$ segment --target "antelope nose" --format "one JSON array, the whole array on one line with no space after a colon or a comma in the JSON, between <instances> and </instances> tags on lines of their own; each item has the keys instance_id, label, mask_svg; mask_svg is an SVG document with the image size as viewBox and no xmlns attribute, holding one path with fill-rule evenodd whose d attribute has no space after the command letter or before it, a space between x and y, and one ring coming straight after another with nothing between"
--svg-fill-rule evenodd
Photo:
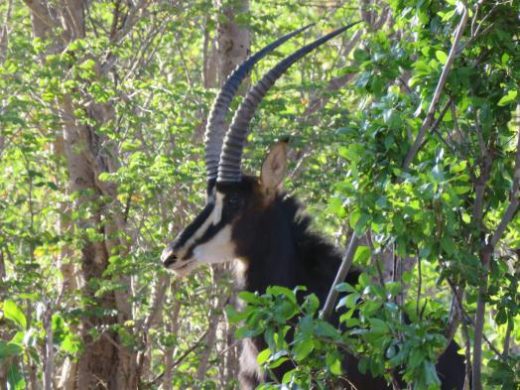
<instances>
[{"instance_id":1,"label":"antelope nose","mask_svg":"<svg viewBox=\"0 0 520 390\"><path fill-rule=\"evenodd\" d=\"M161 261L163 262L163 266L168 267L177 261L177 257L172 247L168 245L168 247L164 249L161 255Z\"/></svg>"}]
</instances>

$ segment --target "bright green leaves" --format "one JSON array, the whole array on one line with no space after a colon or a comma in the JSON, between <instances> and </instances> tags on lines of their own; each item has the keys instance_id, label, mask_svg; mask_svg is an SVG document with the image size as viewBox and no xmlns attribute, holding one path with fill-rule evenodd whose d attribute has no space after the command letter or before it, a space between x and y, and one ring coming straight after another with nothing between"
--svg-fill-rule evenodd
<instances>
[{"instance_id":1,"label":"bright green leaves","mask_svg":"<svg viewBox=\"0 0 520 390\"><path fill-rule=\"evenodd\" d=\"M508 356L504 359L494 359L489 362L489 365L492 370L491 375L487 379L487 385L504 389L513 389L518 388L518 384L520 383L520 362L520 358L517 354L516 355Z\"/></svg>"},{"instance_id":2,"label":"bright green leaves","mask_svg":"<svg viewBox=\"0 0 520 390\"><path fill-rule=\"evenodd\" d=\"M260 352L257 358L257 362L269 371L290 360L298 365L283 378L283 383L297 383L303 386L310 383L311 377L324 379L328 377L341 375L341 355L337 350L342 338L341 332L325 321L318 318L318 312L319 302L316 296L312 294L298 301L297 297L301 295L302 288L292 290L278 286L268 287L266 294L259 295L248 292L239 293L240 299L248 304L239 312L228 306L226 310L229 320L240 325L236 333L238 337L253 337L263 334L268 348ZM322 362L326 362L326 371L312 372L316 368L321 369ZM288 337L288 333L291 328L290 324L294 324L294 333L292 333L292 342Z\"/></svg>"},{"instance_id":3,"label":"bright green leaves","mask_svg":"<svg viewBox=\"0 0 520 390\"><path fill-rule=\"evenodd\" d=\"M440 63L444 65L446 62L448 57L446 53L444 51L438 50L435 53L435 55L437 59Z\"/></svg>"},{"instance_id":4,"label":"bright green leaves","mask_svg":"<svg viewBox=\"0 0 520 390\"><path fill-rule=\"evenodd\" d=\"M6 319L10 320L16 324L22 330L26 329L27 325L27 321L25 316L23 312L19 306L15 302L11 300L7 300L3 302L2 309L3 315Z\"/></svg>"},{"instance_id":5,"label":"bright green leaves","mask_svg":"<svg viewBox=\"0 0 520 390\"><path fill-rule=\"evenodd\" d=\"M398 370L403 373L405 379L419 388L436 388L440 382L434 369L438 351L443 348L445 341L442 335L442 324L435 323L436 318L432 316L423 317L419 323L404 321L399 307L391 299L403 291L400 283L388 283L382 286L374 282L367 275L361 274L359 286L352 286L345 283L338 286L338 290L349 293L339 301L338 308L344 308L348 311L341 315L340 320L347 329L343 337L348 336L348 345L351 350L358 351L360 355L359 370L363 373L370 373L381 377L390 370Z\"/></svg>"},{"instance_id":6,"label":"bright green leaves","mask_svg":"<svg viewBox=\"0 0 520 390\"><path fill-rule=\"evenodd\" d=\"M64 353L71 356L75 356L77 352L81 350L81 341L79 337L73 330L60 313L56 313L52 315L51 321L52 321L51 327L53 335L53 339L54 343L58 345L60 350Z\"/></svg>"},{"instance_id":7,"label":"bright green leaves","mask_svg":"<svg viewBox=\"0 0 520 390\"><path fill-rule=\"evenodd\" d=\"M353 143L347 146L343 146L339 147L338 151L339 155L347 160L352 163L356 163L361 160L362 160L366 152L365 148L360 144Z\"/></svg>"},{"instance_id":8,"label":"bright green leaves","mask_svg":"<svg viewBox=\"0 0 520 390\"><path fill-rule=\"evenodd\" d=\"M95 78L96 72L96 62L92 59L86 59L86 60L79 64L77 67L78 76L81 78L86 80Z\"/></svg>"},{"instance_id":9,"label":"bright green leaves","mask_svg":"<svg viewBox=\"0 0 520 390\"><path fill-rule=\"evenodd\" d=\"M512 104L517 100L518 90L509 90L506 95L505 95L497 102L498 106L505 106L511 104Z\"/></svg>"},{"instance_id":10,"label":"bright green leaves","mask_svg":"<svg viewBox=\"0 0 520 390\"><path fill-rule=\"evenodd\" d=\"M357 264L362 265L367 264L367 263L370 258L370 250L369 246L359 245L356 249L353 262L357 265Z\"/></svg>"},{"instance_id":11,"label":"bright green leaves","mask_svg":"<svg viewBox=\"0 0 520 390\"><path fill-rule=\"evenodd\" d=\"M263 337L268 347L258 354L257 361L267 374L284 363L292 362L293 366L282 378L282 383L307 387L312 383L331 383L344 373L342 364L346 350L360 357L359 368L361 372L383 377L393 370L401 372L405 380L420 388L436 389L440 382L435 369L435 361L446 342L442 334L443 323L438 320L447 314L440 313L440 303L436 311L423 313L420 323L403 321L403 313L393 301L402 291L402 284L394 282L381 286L366 274L362 274L356 287L344 282L336 288L345 295L341 297L337 308L343 312L340 318L343 327L341 331L318 317L318 300L312 295L298 299L298 289L292 291L283 287L271 286L263 296L245 291L239 294L246 305L240 312L228 306L227 311L230 322L240 325L236 336L245 337ZM359 253L363 254L367 251L362 249ZM410 279L406 277L406 283L410 283ZM291 310L281 309L289 306Z\"/></svg>"},{"instance_id":12,"label":"bright green leaves","mask_svg":"<svg viewBox=\"0 0 520 390\"><path fill-rule=\"evenodd\" d=\"M296 339L295 344L293 351L294 357L297 362L303 361L314 349L314 342L312 337L301 337L300 339Z\"/></svg>"}]
</instances>

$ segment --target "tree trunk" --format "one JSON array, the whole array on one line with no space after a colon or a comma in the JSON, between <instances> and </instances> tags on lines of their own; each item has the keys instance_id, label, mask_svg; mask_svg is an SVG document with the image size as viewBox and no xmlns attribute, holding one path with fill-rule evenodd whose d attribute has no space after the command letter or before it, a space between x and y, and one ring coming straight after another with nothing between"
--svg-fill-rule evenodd
<instances>
[{"instance_id":1,"label":"tree trunk","mask_svg":"<svg viewBox=\"0 0 520 390\"><path fill-rule=\"evenodd\" d=\"M110 328L116 324L123 326L131 317L129 290L110 291L98 296L94 281L103 280L111 255L125 256L129 244L117 238L117 232L125 228L117 200L117 189L114 185L99 183L98 175L114 167L115 162L109 160L100 148L101 140L93 127L81 123L77 118L77 112L84 112L97 127L111 120L112 107L108 104L97 104L89 101L79 104L74 101L72 96L64 95L55 103L62 117L63 148L69 179L68 186L69 192L78 194L73 209L89 209L88 217L75 221L71 228L82 238L79 253L72 252L67 255L79 255L84 283L81 288L87 302L80 326L84 349L76 364L69 362L62 371L61 384L68 389L108 388L113 389L136 389L138 381L136 355L120 344L117 333ZM85 13L88 3L83 0L64 0L55 8L40 0L25 0L30 9L33 33L36 37L53 39L49 52L62 52L66 45L77 39L85 38ZM65 288L77 288L75 267L67 267L68 261L62 258ZM129 286L129 281L118 278L124 285ZM98 238L92 239L93 232Z\"/></svg>"},{"instance_id":2,"label":"tree trunk","mask_svg":"<svg viewBox=\"0 0 520 390\"><path fill-rule=\"evenodd\" d=\"M249 11L249 0L241 0L233 2L233 7L223 5L221 1L217 0L218 11L220 16L217 28L217 60L218 66L217 78L221 86L228 76L250 53L251 38L249 28L239 25L236 21L238 14ZM222 314L222 310L226 302L228 288L222 290L217 298L209 319L209 325L205 348L197 371L196 376L199 380L203 380L210 362L211 353L216 351L219 339L223 340L221 344L225 350L224 361L226 365L224 372L236 372L238 362L235 347L227 348L227 340L232 338L233 329L229 326L222 326L222 332L218 332L217 328L221 320L228 321ZM222 282L230 279L228 267L214 266L213 280L214 286L222 286ZM209 54L205 68L206 80L210 80L214 77L211 73L212 54ZM249 80L245 80L239 91L245 91ZM211 53L212 49L206 50Z\"/></svg>"},{"instance_id":3,"label":"tree trunk","mask_svg":"<svg viewBox=\"0 0 520 390\"><path fill-rule=\"evenodd\" d=\"M250 34L249 29L236 23L236 15L245 12L249 10L249 0L241 0L233 3L234 7L224 7L220 1L218 2L219 12L223 16L219 18L217 44L218 62L218 78L221 86L234 68L244 60L250 54Z\"/></svg>"}]
</instances>

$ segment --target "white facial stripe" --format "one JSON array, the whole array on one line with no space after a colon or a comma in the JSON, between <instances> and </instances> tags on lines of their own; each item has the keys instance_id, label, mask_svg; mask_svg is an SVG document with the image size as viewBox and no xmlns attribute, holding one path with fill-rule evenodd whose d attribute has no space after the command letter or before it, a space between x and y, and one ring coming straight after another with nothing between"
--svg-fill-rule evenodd
<instances>
[{"instance_id":1,"label":"white facial stripe","mask_svg":"<svg viewBox=\"0 0 520 390\"><path fill-rule=\"evenodd\" d=\"M231 226L227 225L221 230L210 240L206 243L201 244L194 248L194 258L199 262L208 264L225 262L233 260L235 257L235 247L231 240Z\"/></svg>"},{"instance_id":2,"label":"white facial stripe","mask_svg":"<svg viewBox=\"0 0 520 390\"><path fill-rule=\"evenodd\" d=\"M223 205L224 195L220 193L216 193L215 205L212 214L213 221L213 225L217 225L220 221L222 217L222 213Z\"/></svg>"},{"instance_id":3,"label":"white facial stripe","mask_svg":"<svg viewBox=\"0 0 520 390\"><path fill-rule=\"evenodd\" d=\"M182 254L180 251L178 257L183 258L187 250L192 246L194 242L201 238L210 226L211 225L217 225L220 221L222 217L223 202L224 198L224 194L216 192L215 197L215 204L213 209L211 213L201 226L197 230L186 242L183 246ZM216 239L216 237L209 240L212 241ZM217 237L218 236L221 232L217 233ZM229 239L230 242L230 236Z\"/></svg>"},{"instance_id":4,"label":"white facial stripe","mask_svg":"<svg viewBox=\"0 0 520 390\"><path fill-rule=\"evenodd\" d=\"M215 205L213 211L199 228L186 242L183 246L182 250L182 254L180 251L179 254L179 258L183 258L187 250L191 247L193 243L203 236L203 235L207 230L211 224L213 224L215 210L217 205Z\"/></svg>"},{"instance_id":5,"label":"white facial stripe","mask_svg":"<svg viewBox=\"0 0 520 390\"><path fill-rule=\"evenodd\" d=\"M214 187L211 191L211 192L208 196L207 201L208 203L213 202L214 202L215 198L216 190Z\"/></svg>"}]
</instances>

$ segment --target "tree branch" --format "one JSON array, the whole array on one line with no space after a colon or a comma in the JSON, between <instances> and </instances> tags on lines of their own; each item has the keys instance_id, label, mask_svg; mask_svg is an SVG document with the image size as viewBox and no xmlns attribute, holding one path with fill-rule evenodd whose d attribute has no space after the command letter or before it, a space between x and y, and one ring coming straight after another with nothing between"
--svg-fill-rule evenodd
<instances>
[{"instance_id":1,"label":"tree branch","mask_svg":"<svg viewBox=\"0 0 520 390\"><path fill-rule=\"evenodd\" d=\"M520 199L520 128L517 135L518 136L515 157L515 164L513 174L513 180L512 187L510 195L510 202L501 220L490 241L490 243L494 248L502 236L507 226L514 216L519 207Z\"/></svg>"},{"instance_id":2,"label":"tree branch","mask_svg":"<svg viewBox=\"0 0 520 390\"><path fill-rule=\"evenodd\" d=\"M409 151L403 163L403 169L407 170L410 164L415 157L422 143L426 133L432 124L437 107L451 67L457 53L457 48L463 34L468 18L468 11L465 7L460 21L455 33L455 37L446 62L444 66L429 107L428 112L423 122L416 139Z\"/></svg>"},{"instance_id":3,"label":"tree branch","mask_svg":"<svg viewBox=\"0 0 520 390\"><path fill-rule=\"evenodd\" d=\"M475 316L475 324L472 381L475 390L482 390L481 375L482 344L485 308L485 298L487 291L488 274L490 261L495 247L505 231L509 223L518 209L520 200L520 131L519 131L515 156L515 164L513 174L513 182L510 197L510 202L501 220L488 244L482 250L480 256L483 268L481 278L479 290L479 297L477 303L477 310Z\"/></svg>"},{"instance_id":4,"label":"tree branch","mask_svg":"<svg viewBox=\"0 0 520 390\"><path fill-rule=\"evenodd\" d=\"M202 345L208 333L209 329L209 327L190 348L189 348L178 358L168 367L166 367L164 371L152 380L149 384L152 385L157 384L158 382L164 375L167 370L172 368L178 365L190 354Z\"/></svg>"},{"instance_id":5,"label":"tree branch","mask_svg":"<svg viewBox=\"0 0 520 390\"><path fill-rule=\"evenodd\" d=\"M342 261L328 295L326 301L320 314L320 316L323 320L329 318L333 310L336 301L338 296L338 291L336 290L336 286L344 281L347 274L352 264L355 253L359 243L359 239L353 231L347 249L342 259Z\"/></svg>"}]
</instances>

